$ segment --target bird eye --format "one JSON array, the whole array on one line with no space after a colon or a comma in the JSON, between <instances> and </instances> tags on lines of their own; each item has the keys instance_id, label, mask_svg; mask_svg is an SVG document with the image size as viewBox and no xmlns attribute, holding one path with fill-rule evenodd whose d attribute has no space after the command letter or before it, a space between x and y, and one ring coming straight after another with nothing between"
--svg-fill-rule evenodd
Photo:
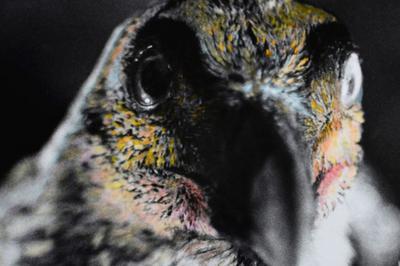
<instances>
[{"instance_id":1,"label":"bird eye","mask_svg":"<svg viewBox=\"0 0 400 266\"><path fill-rule=\"evenodd\" d=\"M344 65L342 77L341 82L341 100L344 105L348 107L361 100L362 94L362 72L358 55L353 53L348 58Z\"/></svg>"},{"instance_id":2,"label":"bird eye","mask_svg":"<svg viewBox=\"0 0 400 266\"><path fill-rule=\"evenodd\" d=\"M172 71L170 66L162 55L153 51L152 47L148 47L147 50L140 52L134 62L135 67L132 71L135 73L132 81L132 76L127 80L131 79L129 87L137 103L142 107L146 109L152 109L167 98L169 94L172 82Z\"/></svg>"}]
</instances>

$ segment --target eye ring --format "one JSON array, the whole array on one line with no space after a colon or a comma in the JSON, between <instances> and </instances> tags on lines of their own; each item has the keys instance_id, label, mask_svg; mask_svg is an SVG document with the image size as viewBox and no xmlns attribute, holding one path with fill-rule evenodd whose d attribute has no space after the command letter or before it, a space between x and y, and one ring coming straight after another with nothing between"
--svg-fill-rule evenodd
<instances>
[{"instance_id":1,"label":"eye ring","mask_svg":"<svg viewBox=\"0 0 400 266\"><path fill-rule=\"evenodd\" d=\"M144 50L140 51L135 58L133 63L133 67L128 68L127 78L128 80L128 87L136 103L142 108L148 110L152 110L169 97L172 84L172 69L162 54L157 52L153 46L149 46Z\"/></svg>"}]
</instances>

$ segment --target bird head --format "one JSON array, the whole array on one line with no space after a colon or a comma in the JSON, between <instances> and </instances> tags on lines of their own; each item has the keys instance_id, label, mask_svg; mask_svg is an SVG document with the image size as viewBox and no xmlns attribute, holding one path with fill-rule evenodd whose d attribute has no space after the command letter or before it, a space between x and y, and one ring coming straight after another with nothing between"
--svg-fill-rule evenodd
<instances>
[{"instance_id":1,"label":"bird head","mask_svg":"<svg viewBox=\"0 0 400 266\"><path fill-rule=\"evenodd\" d=\"M346 29L334 16L311 6L285 0L171 0L146 12L142 17L129 19L117 29L97 69L91 78L84 111L87 131L91 134L100 136L102 144L106 147L107 160L118 176L127 177L138 171L151 172L163 171L185 176L208 191L209 204L213 206L214 227L226 233L246 234L243 225L256 224L251 217L263 217L262 212L253 211L248 215L243 214L252 205L260 207L267 193L270 204L293 200L293 206L298 204L294 195L309 193L316 197L318 215L322 217L334 208L354 179L361 156L360 139L363 116L360 100L362 81L359 57ZM269 212L270 224L279 222L280 214ZM290 216L290 211L286 211L284 216Z\"/></svg>"}]
</instances>

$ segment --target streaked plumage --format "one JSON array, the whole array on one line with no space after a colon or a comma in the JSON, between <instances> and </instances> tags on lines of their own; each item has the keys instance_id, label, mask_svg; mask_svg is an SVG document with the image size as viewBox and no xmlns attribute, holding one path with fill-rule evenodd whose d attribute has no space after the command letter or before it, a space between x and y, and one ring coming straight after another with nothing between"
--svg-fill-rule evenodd
<instances>
[{"instance_id":1,"label":"streaked plumage","mask_svg":"<svg viewBox=\"0 0 400 266\"><path fill-rule=\"evenodd\" d=\"M385 201L371 180L372 173L362 163L361 135L363 119L361 103L362 79L358 53L345 27L333 16L314 7L287 0L171 0L149 10L139 18L130 18L115 30L97 66L80 92L67 117L48 144L38 155L19 164L0 191L0 261L6 265L22 264L45 265L205 265L348 265L357 261L363 265L390 265L398 261L400 249L400 213Z\"/></svg>"}]
</instances>

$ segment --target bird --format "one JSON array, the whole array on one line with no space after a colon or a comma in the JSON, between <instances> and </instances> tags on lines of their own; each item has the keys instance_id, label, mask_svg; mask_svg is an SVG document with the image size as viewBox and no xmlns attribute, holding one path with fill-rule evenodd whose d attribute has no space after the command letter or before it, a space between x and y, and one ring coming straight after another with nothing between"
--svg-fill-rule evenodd
<instances>
[{"instance_id":1,"label":"bird","mask_svg":"<svg viewBox=\"0 0 400 266\"><path fill-rule=\"evenodd\" d=\"M292 0L169 0L153 6L141 15L129 18L115 29L92 73L82 87L65 118L49 141L37 155L23 160L13 168L0 189L0 265L363 265L395 265L400 259L400 211L386 199L376 183L377 173L363 161L363 151L360 143L364 118L362 106L362 74L359 51L345 25L334 16L316 7Z\"/></svg>"}]
</instances>

